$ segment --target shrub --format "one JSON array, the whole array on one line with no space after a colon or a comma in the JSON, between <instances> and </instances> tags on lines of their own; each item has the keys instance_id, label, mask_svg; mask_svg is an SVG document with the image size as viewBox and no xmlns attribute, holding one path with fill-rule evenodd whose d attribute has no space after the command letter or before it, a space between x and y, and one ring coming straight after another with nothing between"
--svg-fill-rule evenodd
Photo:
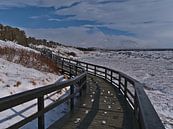
<instances>
[{"instance_id":1,"label":"shrub","mask_svg":"<svg viewBox=\"0 0 173 129\"><path fill-rule=\"evenodd\" d=\"M6 47L0 47L0 57L8 60L8 61L23 65L24 66L28 68L33 68L40 71L44 72L48 72L56 74L59 74L59 69L56 63L50 59L44 56L39 53L36 53L36 52L23 49L19 49Z\"/></svg>"}]
</instances>

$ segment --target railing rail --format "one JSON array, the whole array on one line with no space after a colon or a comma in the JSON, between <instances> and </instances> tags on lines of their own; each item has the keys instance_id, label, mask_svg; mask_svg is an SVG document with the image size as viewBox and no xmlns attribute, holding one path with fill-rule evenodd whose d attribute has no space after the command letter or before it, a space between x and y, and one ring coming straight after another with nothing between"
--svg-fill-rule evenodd
<instances>
[{"instance_id":1,"label":"railing rail","mask_svg":"<svg viewBox=\"0 0 173 129\"><path fill-rule=\"evenodd\" d=\"M51 85L34 90L33 91L33 92L35 96L30 97L31 94L30 91L9 97L1 99L0 100L0 104L4 105L5 106L0 107L0 111L4 110L19 104L30 100L36 98L38 99L38 104L40 105L38 109L41 110L37 112L37 113L26 119L24 119L23 123L18 123L16 124L21 126L20 127L33 119L38 117L40 119L39 124L40 129L44 128L44 124L43 116L44 118L44 113L49 110L63 102L72 98L76 95L73 93L74 89L71 89L71 95L70 95L64 99L57 102L56 102L48 107L44 108L43 101L43 96L46 94L56 90L58 87L63 88L66 86L73 85L77 83L83 87L86 85L86 72L103 78L114 85L116 87L117 87L131 106L134 111L134 115L135 115L141 129L165 129L159 117L150 101L147 96L143 88L143 85L139 82L131 77L121 72L110 69L103 66L97 65L94 64L81 61L70 59L53 54L52 53L51 51L43 50L44 51L41 50L42 54L43 54L52 59L61 67L62 72L70 76L75 76L77 77L71 79L68 81L55 85ZM8 106L9 103L13 101L13 100L17 100L20 102L14 102L14 104L10 104L10 106ZM26 99L22 100L19 100L20 96L25 96ZM39 91L43 91L42 92L38 94ZM73 104L71 104L72 106L73 108ZM78 76L75 75L80 75Z\"/></svg>"},{"instance_id":2,"label":"railing rail","mask_svg":"<svg viewBox=\"0 0 173 129\"><path fill-rule=\"evenodd\" d=\"M70 77L72 77L66 81L61 82L49 85L31 90L20 93L2 98L0 98L0 112L11 108L32 100L37 99L37 108L38 108L37 112L7 128L10 129L16 129L21 127L28 123L36 118L38 118L38 128L40 129L44 129L45 127L44 114L57 106L69 100L70 100L70 109L72 110L74 107L74 98L78 93L82 94L82 90L85 89L86 85L86 74L87 74L81 67L76 65L75 68L73 64L71 64L68 62L63 61L64 65L60 68L62 68L61 71ZM59 100L59 99L49 105L45 107L44 102L44 96L53 92L56 91L60 90L69 86L70 86L70 94L66 97L62 99ZM73 87L78 86L78 89L76 90L73 89L75 88Z\"/></svg>"},{"instance_id":3,"label":"railing rail","mask_svg":"<svg viewBox=\"0 0 173 129\"><path fill-rule=\"evenodd\" d=\"M52 56L57 57L59 63L60 62L63 60L67 60L66 61L72 64L77 65L81 67L86 71L91 74L101 77L108 81L118 88L124 96L125 98L131 106L134 111L134 115L135 115L141 129L165 129L165 128L160 119L158 115L150 101L144 90L143 86L140 82L133 78L123 73L106 67L85 62L76 60L70 59L64 57L60 57L56 55L54 55Z\"/></svg>"}]
</instances>

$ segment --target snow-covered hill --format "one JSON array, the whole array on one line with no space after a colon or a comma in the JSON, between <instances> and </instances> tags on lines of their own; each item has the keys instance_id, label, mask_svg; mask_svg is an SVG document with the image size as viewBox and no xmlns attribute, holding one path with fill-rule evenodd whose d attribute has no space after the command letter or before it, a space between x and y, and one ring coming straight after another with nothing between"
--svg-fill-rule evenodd
<instances>
[{"instance_id":1,"label":"snow-covered hill","mask_svg":"<svg viewBox=\"0 0 173 129\"><path fill-rule=\"evenodd\" d=\"M37 51L35 51L35 50L28 47L24 47L24 46L18 44L17 42L7 41L0 40L0 47L5 48L3 47L12 48L19 49L23 49L27 51L31 51L36 53L40 53Z\"/></svg>"},{"instance_id":2,"label":"snow-covered hill","mask_svg":"<svg viewBox=\"0 0 173 129\"><path fill-rule=\"evenodd\" d=\"M60 73L57 71L59 71L58 67L53 61L49 59L44 56L41 55L41 53L35 50L28 47L25 47L18 44L14 42L8 41L4 41L0 40L0 58L2 58L11 62L15 63L20 64L28 68L33 68L40 71L44 72L48 72L56 74Z\"/></svg>"},{"instance_id":3,"label":"snow-covered hill","mask_svg":"<svg viewBox=\"0 0 173 129\"><path fill-rule=\"evenodd\" d=\"M58 78L60 76L50 73L44 73L37 70L31 68L27 68L21 65L10 62L0 58L0 91L1 89L0 96L1 98L9 95L18 93L24 91L36 88L42 86L54 83Z\"/></svg>"},{"instance_id":4,"label":"snow-covered hill","mask_svg":"<svg viewBox=\"0 0 173 129\"><path fill-rule=\"evenodd\" d=\"M30 61L31 57L26 59L30 59L25 62L24 58L23 53L28 54L25 56L30 56L35 54L39 54L39 52L29 48L25 47L22 46L10 41L0 41L0 54L1 52L0 59L0 98L4 97L25 91L48 85L53 83L63 77L59 75L58 76L57 72L53 72L45 71L45 67L50 68L43 61L41 66L41 62L35 59ZM1 112L0 113L0 129L4 129L13 124L32 114L37 111L37 104L36 106L37 101L33 99L33 101L28 102L12 108L8 110ZM61 117L67 110L68 112L68 104L64 103L46 114L46 127L47 127L52 123L59 117ZM68 89L63 89L62 91L53 93L55 95L49 95L45 96L45 105L52 103L52 101L56 100L68 94ZM37 128L37 120L33 121L22 128L26 129ZM40 64L39 67L43 67L44 68L38 69L35 68L36 64ZM31 66L35 64L33 67Z\"/></svg>"},{"instance_id":5,"label":"snow-covered hill","mask_svg":"<svg viewBox=\"0 0 173 129\"><path fill-rule=\"evenodd\" d=\"M51 84L58 80L61 76L52 74L53 73L45 73L31 68L27 68L21 65L13 63L10 62L0 58L0 96L1 98L7 96L21 92L33 89L50 84ZM2 112L0 112L0 129L4 129L18 121L21 120L26 117L37 111L36 100L35 100L23 104L19 106L10 109ZM68 105L64 104L47 113L46 114L46 118L47 122L46 126L48 126L58 118L57 116L61 117L67 109L67 106ZM47 105L51 103L54 100L58 99L69 92L65 89L58 93L57 93L50 97L46 96L45 99L45 104ZM37 128L37 120L36 120L22 128L26 129Z\"/></svg>"},{"instance_id":6,"label":"snow-covered hill","mask_svg":"<svg viewBox=\"0 0 173 129\"><path fill-rule=\"evenodd\" d=\"M59 45L52 47L48 47L44 45L30 45L31 48L35 48L40 49L44 48L48 49L57 54L61 56L70 57L74 58L82 55L83 53L84 55L84 52L80 50L73 47L57 46Z\"/></svg>"}]
</instances>

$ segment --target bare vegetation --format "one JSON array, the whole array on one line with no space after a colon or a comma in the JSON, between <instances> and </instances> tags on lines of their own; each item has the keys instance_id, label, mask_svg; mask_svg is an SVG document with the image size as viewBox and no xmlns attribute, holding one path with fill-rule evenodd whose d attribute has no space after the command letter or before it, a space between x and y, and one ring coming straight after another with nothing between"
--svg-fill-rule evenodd
<instances>
[{"instance_id":1,"label":"bare vegetation","mask_svg":"<svg viewBox=\"0 0 173 129\"><path fill-rule=\"evenodd\" d=\"M19 87L21 84L20 80L19 82L18 80L14 86L15 87Z\"/></svg>"},{"instance_id":2,"label":"bare vegetation","mask_svg":"<svg viewBox=\"0 0 173 129\"><path fill-rule=\"evenodd\" d=\"M37 84L35 80L32 80L29 82L33 84L32 85L36 86L35 85Z\"/></svg>"},{"instance_id":3,"label":"bare vegetation","mask_svg":"<svg viewBox=\"0 0 173 129\"><path fill-rule=\"evenodd\" d=\"M11 48L7 47L0 47L0 58L3 58L11 62L12 62L23 65L24 66L28 68L33 68L40 71L44 72L48 72L56 74L60 73L59 72L58 66L51 60L49 58L45 57L39 53L33 52L35 51L30 51L22 49Z\"/></svg>"}]
</instances>

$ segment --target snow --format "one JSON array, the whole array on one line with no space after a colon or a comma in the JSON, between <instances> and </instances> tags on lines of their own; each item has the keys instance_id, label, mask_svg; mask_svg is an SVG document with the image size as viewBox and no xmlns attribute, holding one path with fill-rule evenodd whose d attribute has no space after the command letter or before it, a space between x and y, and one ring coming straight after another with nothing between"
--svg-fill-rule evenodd
<instances>
[{"instance_id":1,"label":"snow","mask_svg":"<svg viewBox=\"0 0 173 129\"><path fill-rule=\"evenodd\" d=\"M58 81L64 81L64 77L56 74L47 72L39 71L31 67L27 68L28 67L18 64L14 63L20 55L15 55L13 60L9 60L13 62L11 62L7 61L7 59L8 55L1 55L0 62L0 98L1 98L18 93L29 90L48 85L54 83L58 83ZM0 128L3 129L8 127L25 118L29 116L37 111L37 100L33 100L28 102L12 108L4 111L0 112ZM50 125L65 114L69 109L68 103L64 103L50 111L45 114L45 117L46 127L50 126ZM69 87L67 87L59 91L46 95L45 96L45 106L46 106L59 99L63 98L69 94ZM0 40L0 47L3 48L13 48L17 50L31 51L35 53L39 53L39 52L30 48L19 45L17 43L9 41L4 41ZM24 126L22 129L26 129L37 128L37 119L36 119ZM42 67L47 67L47 65L42 64ZM31 61L27 61L32 63L32 59ZM35 63L40 63L36 61Z\"/></svg>"},{"instance_id":2,"label":"snow","mask_svg":"<svg viewBox=\"0 0 173 129\"><path fill-rule=\"evenodd\" d=\"M35 50L28 47L23 47L25 46L20 45L15 42L10 41L6 41L0 40L0 47L4 48L5 47L19 49L23 49L27 51L32 51L37 53L39 52Z\"/></svg>"},{"instance_id":3,"label":"snow","mask_svg":"<svg viewBox=\"0 0 173 129\"><path fill-rule=\"evenodd\" d=\"M95 51L93 52L88 52L88 54L83 54L77 59L84 61L105 66L125 73L140 81L140 82L145 84L145 90L159 115L162 121L167 129L173 129L173 51L141 51L137 52L133 51L123 51L119 52L113 51L106 52L100 51Z\"/></svg>"},{"instance_id":4,"label":"snow","mask_svg":"<svg viewBox=\"0 0 173 129\"><path fill-rule=\"evenodd\" d=\"M29 90L42 86L50 84L54 82L58 79L58 77L60 76L49 73L44 73L34 69L30 68L23 67L23 66L18 64L12 63L1 58L0 59L0 87L2 92L0 92L0 96L3 97L13 94L15 94L24 91ZM16 85L18 81L19 83L20 84Z\"/></svg>"},{"instance_id":5,"label":"snow","mask_svg":"<svg viewBox=\"0 0 173 129\"><path fill-rule=\"evenodd\" d=\"M36 45L38 46L34 45L30 45L31 47L42 48L50 49L51 51L58 54L62 56L69 56L69 52L70 54L72 52L76 54L76 56L79 56L84 53L78 49L71 47L60 46L52 47L53 48L42 45ZM73 58L75 58L74 56Z\"/></svg>"},{"instance_id":6,"label":"snow","mask_svg":"<svg viewBox=\"0 0 173 129\"><path fill-rule=\"evenodd\" d=\"M73 52L77 55L74 58L84 61L105 66L125 73L138 80L145 85L145 90L161 119L167 129L173 129L173 66L173 51L141 51L137 52L133 51L122 51L118 52L114 51L109 51L107 52L101 51L83 52L75 48L61 46L57 46L57 47L49 49L58 54L69 57L68 53ZM55 82L60 76L49 73L46 73L35 70L31 68L26 68L21 65L12 63L0 58L0 90L3 92L0 92L0 96L5 96L46 85ZM4 128L16 122L16 120L20 120L32 113L36 111L36 100L34 100L4 112L0 113L0 128ZM56 119L62 116L66 112L68 111L68 104L64 103L53 110L46 114L46 127L52 123ZM67 88L51 97L47 97L45 103L46 105L57 99L62 97L68 94L68 88ZM0 47L16 47L28 50L31 48L26 48L9 41L5 42L0 40ZM33 122L26 125L23 129L37 128L36 119ZM48 48L45 46L41 45L37 48ZM18 80L21 84L19 86L15 86ZM15 116L14 118L8 117L6 116ZM32 82L36 82L36 84Z\"/></svg>"},{"instance_id":7,"label":"snow","mask_svg":"<svg viewBox=\"0 0 173 129\"><path fill-rule=\"evenodd\" d=\"M53 73L44 73L31 68L27 68L23 66L18 64L12 63L1 58L0 59L0 96L3 97L29 90L43 86L54 83L58 80L62 80L62 76L51 74ZM0 127L1 129L6 128L10 125L11 125L24 118L25 118L33 113L37 111L36 100L31 101L18 106L2 112L0 112ZM47 127L57 119L61 117L64 113L68 111L68 107L67 103L64 103L59 106L46 114L46 127ZM68 88L65 88L67 89L63 89L60 93L54 93L54 95L45 96L45 105L47 105L56 100L68 94ZM23 127L25 129L33 128L37 128L37 120L35 120L31 123L30 123ZM21 83L17 86L16 87L17 82Z\"/></svg>"}]
</instances>

